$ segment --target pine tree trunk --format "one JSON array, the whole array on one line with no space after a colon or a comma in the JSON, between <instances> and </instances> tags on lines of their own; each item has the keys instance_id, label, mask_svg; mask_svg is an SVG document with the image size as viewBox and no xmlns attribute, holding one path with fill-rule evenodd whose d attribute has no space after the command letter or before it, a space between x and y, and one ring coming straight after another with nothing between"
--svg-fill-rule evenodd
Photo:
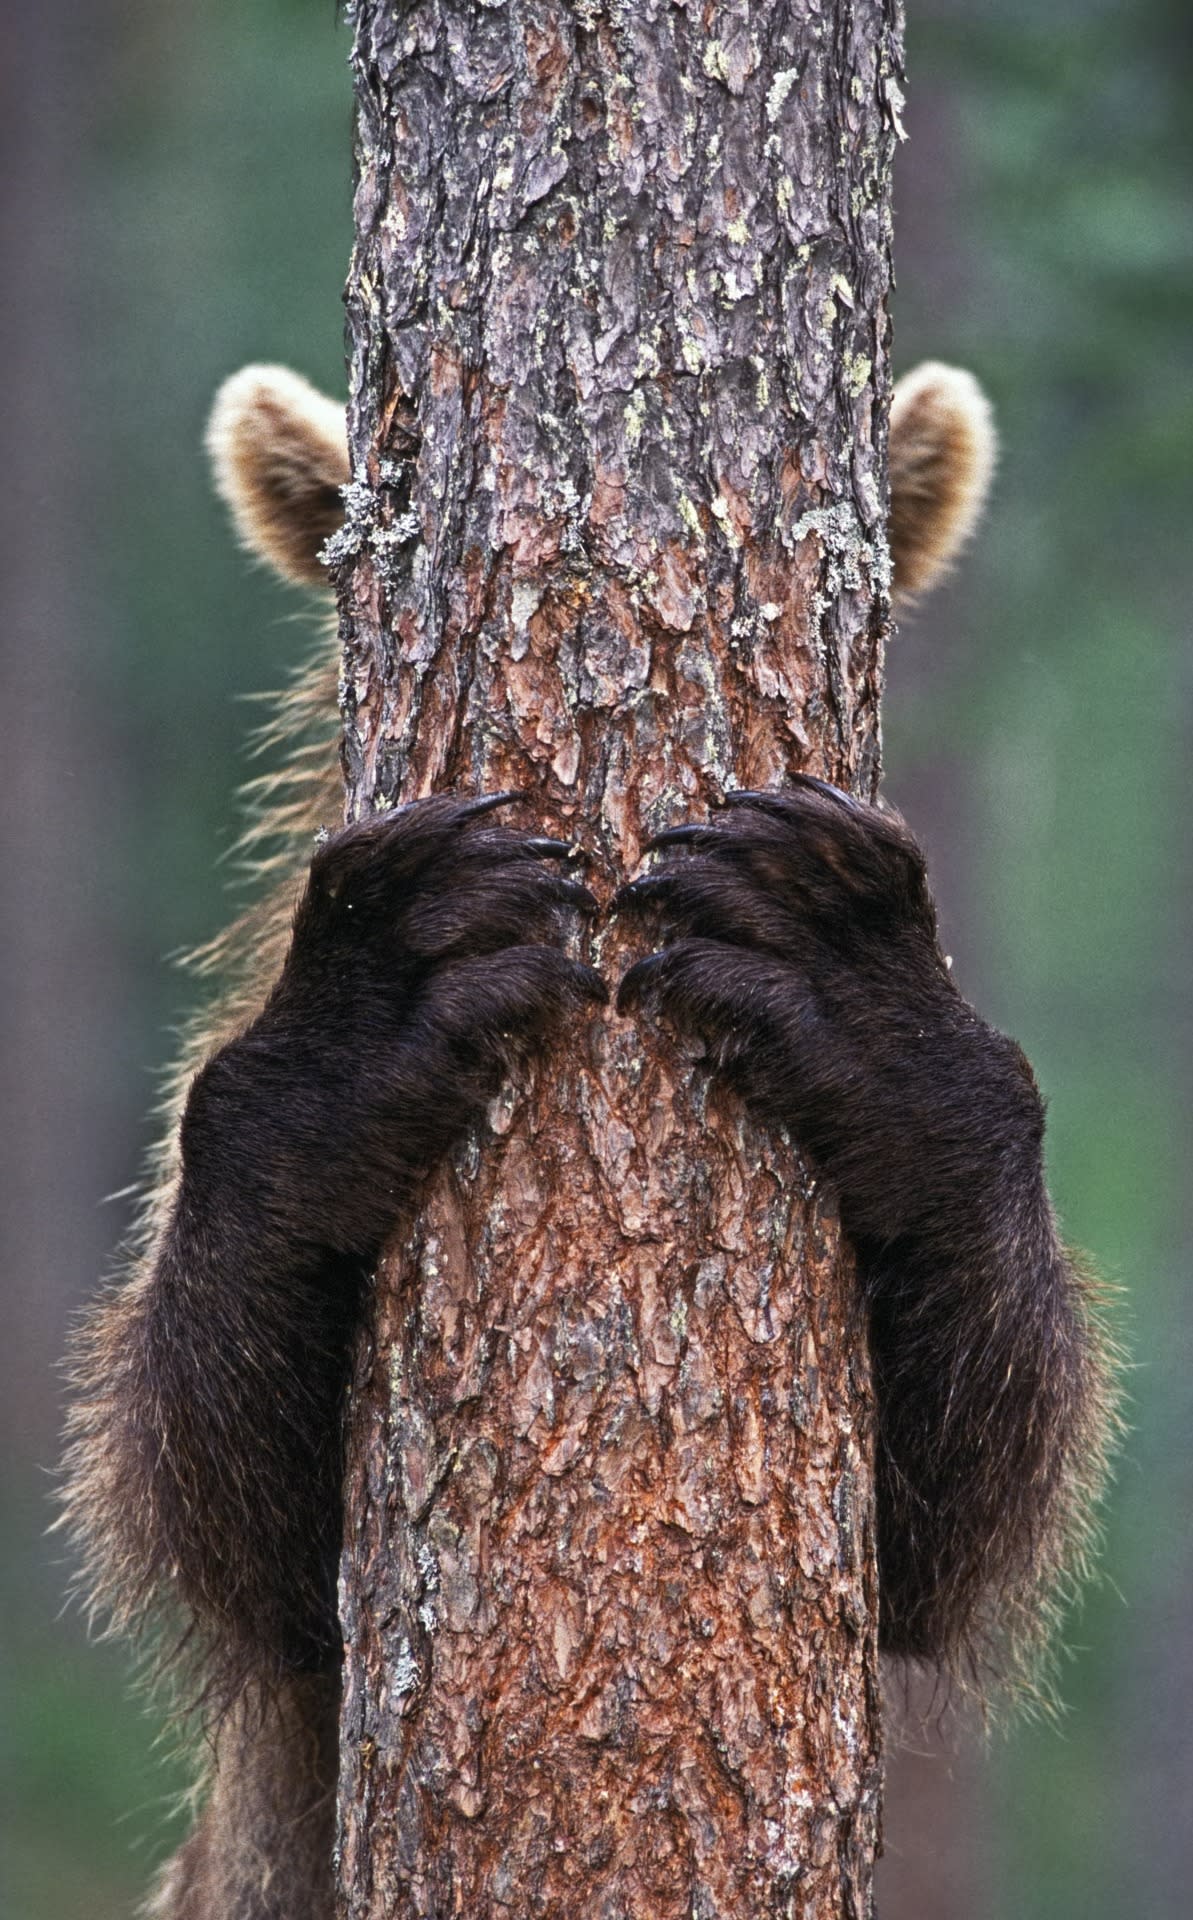
<instances>
[{"instance_id":1,"label":"pine tree trunk","mask_svg":"<svg viewBox=\"0 0 1193 1920\"><path fill-rule=\"evenodd\" d=\"M889 568L884 537L891 158L897 124L901 15L896 0L636 0L632 7L587 0L357 0L357 241L348 290L354 487L340 564L350 813L438 788L526 790L533 819L584 843L597 892L634 872L644 839L736 786L763 786L805 767L872 795ZM567 1036L552 1067L502 1100L381 1266L374 1333L359 1368L350 1421L339 1873L347 1920L675 1920L868 1915L880 1787L869 1387L862 1318L831 1210L785 1140L764 1137L663 1031L607 1011ZM614 981L643 938L616 924L597 930L592 957Z\"/></svg>"}]
</instances>

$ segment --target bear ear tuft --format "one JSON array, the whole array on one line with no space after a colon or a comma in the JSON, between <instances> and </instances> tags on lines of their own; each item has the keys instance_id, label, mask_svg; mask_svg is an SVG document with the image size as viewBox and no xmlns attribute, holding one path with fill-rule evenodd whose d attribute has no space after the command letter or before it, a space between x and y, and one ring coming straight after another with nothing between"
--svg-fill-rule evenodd
<instances>
[{"instance_id":1,"label":"bear ear tuft","mask_svg":"<svg viewBox=\"0 0 1193 1920\"><path fill-rule=\"evenodd\" d=\"M937 585L977 526L989 488L998 449L990 404L978 382L966 371L936 362L924 362L895 385L890 421L891 539L894 602L898 610Z\"/></svg>"},{"instance_id":2,"label":"bear ear tuft","mask_svg":"<svg viewBox=\"0 0 1193 1920\"><path fill-rule=\"evenodd\" d=\"M327 592L329 583L317 557L324 543L343 524L344 508L340 490L349 478L344 409L318 391L302 377L279 365L250 365L226 380L216 395L205 436L216 488L228 507L241 543L285 580Z\"/></svg>"}]
</instances>

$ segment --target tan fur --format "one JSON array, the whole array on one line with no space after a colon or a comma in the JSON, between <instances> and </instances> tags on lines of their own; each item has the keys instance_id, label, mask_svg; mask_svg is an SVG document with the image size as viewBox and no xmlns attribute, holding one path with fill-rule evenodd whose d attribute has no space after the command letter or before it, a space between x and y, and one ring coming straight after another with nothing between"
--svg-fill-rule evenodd
<instances>
[{"instance_id":1,"label":"tan fur","mask_svg":"<svg viewBox=\"0 0 1193 1920\"><path fill-rule=\"evenodd\" d=\"M983 509L995 465L997 440L989 402L977 381L968 372L936 362L924 362L896 384L890 420L891 541L896 609L930 591L950 568L974 530Z\"/></svg>"},{"instance_id":2,"label":"tan fur","mask_svg":"<svg viewBox=\"0 0 1193 1920\"><path fill-rule=\"evenodd\" d=\"M326 590L326 576L316 557L324 541L339 528L344 514L339 489L349 479L343 411L301 377L281 367L255 365L229 378L217 395L206 436L218 489L230 509L242 544L290 582ZM924 362L896 384L890 424L891 536L896 606L901 608L931 589L951 567L980 518L994 468L997 441L988 400L971 373L936 362Z\"/></svg>"},{"instance_id":3,"label":"tan fur","mask_svg":"<svg viewBox=\"0 0 1193 1920\"><path fill-rule=\"evenodd\" d=\"M272 566L283 578L302 585L326 589L327 581L317 556L325 540L337 530L344 516L340 489L350 478L343 408L319 393L309 382L282 366L250 365L228 379L219 390L208 422L207 443L218 491L230 509L242 545Z\"/></svg>"}]
</instances>

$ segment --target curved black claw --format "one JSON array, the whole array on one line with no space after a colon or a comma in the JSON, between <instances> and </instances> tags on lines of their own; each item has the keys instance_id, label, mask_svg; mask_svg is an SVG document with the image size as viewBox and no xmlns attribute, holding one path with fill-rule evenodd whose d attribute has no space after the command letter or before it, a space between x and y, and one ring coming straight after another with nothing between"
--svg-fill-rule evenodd
<instances>
[{"instance_id":1,"label":"curved black claw","mask_svg":"<svg viewBox=\"0 0 1193 1920\"><path fill-rule=\"evenodd\" d=\"M542 858L554 858L562 861L583 860L586 856L583 849L574 841L557 839L543 836L536 836L524 841L524 850L529 857Z\"/></svg>"},{"instance_id":2,"label":"curved black claw","mask_svg":"<svg viewBox=\"0 0 1193 1920\"><path fill-rule=\"evenodd\" d=\"M648 853L671 847L696 846L716 843L719 837L719 828L711 823L684 823L661 831L643 842L643 851Z\"/></svg>"},{"instance_id":3,"label":"curved black claw","mask_svg":"<svg viewBox=\"0 0 1193 1920\"><path fill-rule=\"evenodd\" d=\"M661 950L636 961L625 973L619 985L616 1000L617 1011L626 1014L650 998L652 984L656 984L668 950Z\"/></svg>"},{"instance_id":4,"label":"curved black claw","mask_svg":"<svg viewBox=\"0 0 1193 1920\"><path fill-rule=\"evenodd\" d=\"M521 790L504 790L496 793L477 796L470 799L459 800L452 796L428 796L432 800L449 797L454 805L457 825L482 817L502 807L518 802L528 802L533 796ZM421 800L412 802L402 809L403 814L427 803Z\"/></svg>"},{"instance_id":5,"label":"curved black claw","mask_svg":"<svg viewBox=\"0 0 1193 1920\"><path fill-rule=\"evenodd\" d=\"M572 982L579 997L593 1004L606 1005L611 997L608 983L598 970L584 962L568 959L566 962Z\"/></svg>"},{"instance_id":6,"label":"curved black claw","mask_svg":"<svg viewBox=\"0 0 1193 1920\"><path fill-rule=\"evenodd\" d=\"M790 775L789 789L731 790L725 793L717 804L719 808L730 809L741 806L757 806L783 812L788 810L790 788L803 788L853 812L866 810L866 803L821 777L805 773Z\"/></svg>"}]
</instances>

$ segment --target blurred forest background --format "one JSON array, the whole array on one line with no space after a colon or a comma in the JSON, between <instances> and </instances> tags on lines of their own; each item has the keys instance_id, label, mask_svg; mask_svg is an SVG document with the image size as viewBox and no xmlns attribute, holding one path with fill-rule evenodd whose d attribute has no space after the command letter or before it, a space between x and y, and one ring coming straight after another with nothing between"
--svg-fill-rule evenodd
<instances>
[{"instance_id":1,"label":"blurred forest background","mask_svg":"<svg viewBox=\"0 0 1193 1920\"><path fill-rule=\"evenodd\" d=\"M1069 1627L1063 1724L1022 1726L984 1747L972 1730L916 1738L892 1759L879 1905L885 1920L1175 1920L1188 1913L1193 1867L1193 1382L1189 756L1193 718L1190 588L1193 18L1176 0L909 0L907 141L897 171L896 366L930 354L974 367L996 401L1004 451L989 525L952 586L901 632L891 650L886 732L888 788L924 835L960 984L1029 1051L1051 1102L1051 1176L1066 1230L1125 1291L1133 1423L1108 1520L1104 1577ZM77 1612L62 1613L63 1548L43 1538L59 1414L55 1365L69 1317L102 1273L128 1219L128 1199L103 1200L132 1180L151 1134L146 1115L188 988L164 957L211 936L226 915L233 790L245 773L242 693L279 684L314 630L308 610L247 568L211 498L199 444L217 381L251 358L286 360L335 392L342 390L340 293L350 242L348 39L327 0L43 0L0 19L3 709L12 782L4 841L2 1105L4 1329L2 1341L3 1909L16 1920L118 1920L178 1835L181 1773L153 1743L155 1723L128 1693L125 1653L87 1645Z\"/></svg>"}]
</instances>

